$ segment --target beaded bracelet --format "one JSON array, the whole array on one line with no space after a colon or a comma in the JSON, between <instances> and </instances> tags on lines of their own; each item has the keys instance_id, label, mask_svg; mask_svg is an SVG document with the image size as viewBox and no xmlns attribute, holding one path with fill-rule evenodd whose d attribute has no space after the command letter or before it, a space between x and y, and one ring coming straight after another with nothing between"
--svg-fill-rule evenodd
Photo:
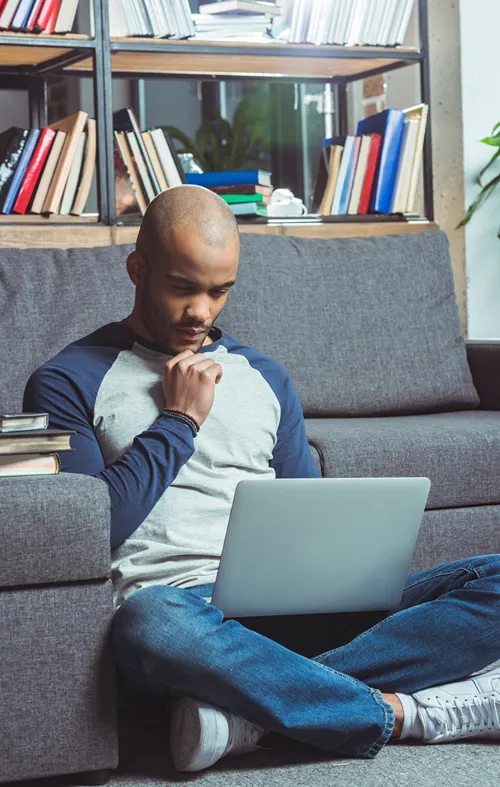
<instances>
[{"instance_id":1,"label":"beaded bracelet","mask_svg":"<svg viewBox=\"0 0 500 787\"><path fill-rule=\"evenodd\" d=\"M183 416L175 414L167 410L162 411L162 415L166 415L172 419L177 420L186 424L190 429L193 435L193 437L197 437L197 432L196 428L191 421L191 420Z\"/></svg>"},{"instance_id":2,"label":"beaded bracelet","mask_svg":"<svg viewBox=\"0 0 500 787\"><path fill-rule=\"evenodd\" d=\"M191 416L185 412L175 409L166 408L161 412L170 415L175 416L179 416L190 422L195 429L197 433L200 429L198 422Z\"/></svg>"}]
</instances>

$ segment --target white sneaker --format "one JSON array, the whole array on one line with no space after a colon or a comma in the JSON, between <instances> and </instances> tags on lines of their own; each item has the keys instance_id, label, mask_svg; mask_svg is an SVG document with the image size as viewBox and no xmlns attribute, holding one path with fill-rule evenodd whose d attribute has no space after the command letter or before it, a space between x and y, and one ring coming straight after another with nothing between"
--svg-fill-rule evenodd
<instances>
[{"instance_id":1,"label":"white sneaker","mask_svg":"<svg viewBox=\"0 0 500 787\"><path fill-rule=\"evenodd\" d=\"M199 771L211 766L223 756L246 753L258 749L257 743L264 734L264 729L238 716L191 698L183 698L178 700L172 711L170 726L170 751L174 767L179 771Z\"/></svg>"},{"instance_id":2,"label":"white sneaker","mask_svg":"<svg viewBox=\"0 0 500 787\"><path fill-rule=\"evenodd\" d=\"M411 695L417 704L417 714L423 729L422 740L428 743L443 743L465 738L500 738L500 671L496 670L463 681L423 690Z\"/></svg>"}]
</instances>

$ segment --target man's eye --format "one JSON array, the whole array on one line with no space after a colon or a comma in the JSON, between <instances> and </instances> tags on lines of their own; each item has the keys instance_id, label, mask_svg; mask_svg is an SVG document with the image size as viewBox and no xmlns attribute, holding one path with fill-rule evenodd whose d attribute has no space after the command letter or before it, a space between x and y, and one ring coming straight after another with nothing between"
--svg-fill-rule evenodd
<instances>
[{"instance_id":1,"label":"man's eye","mask_svg":"<svg viewBox=\"0 0 500 787\"><path fill-rule=\"evenodd\" d=\"M225 295L228 291L227 289L223 289L221 290L215 290L214 289L213 294L217 296L221 296Z\"/></svg>"},{"instance_id":2,"label":"man's eye","mask_svg":"<svg viewBox=\"0 0 500 787\"><path fill-rule=\"evenodd\" d=\"M184 287L177 285L173 285L173 289L183 292L190 292L192 288L188 287Z\"/></svg>"}]
</instances>

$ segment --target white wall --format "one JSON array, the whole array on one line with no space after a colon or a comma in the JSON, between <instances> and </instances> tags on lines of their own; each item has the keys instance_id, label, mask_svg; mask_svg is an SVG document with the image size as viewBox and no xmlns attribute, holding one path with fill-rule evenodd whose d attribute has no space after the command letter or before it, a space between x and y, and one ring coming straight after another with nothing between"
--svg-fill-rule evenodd
<instances>
[{"instance_id":1,"label":"white wall","mask_svg":"<svg viewBox=\"0 0 500 787\"><path fill-rule=\"evenodd\" d=\"M495 149L480 143L479 139L489 135L494 124L500 121L500 88L498 80L498 32L500 28L500 5L498 0L460 0L461 53L464 163L465 197L466 207L470 204L480 191L476 181L477 175L490 158ZM467 225L465 233L466 247L468 334L470 338L500 338L500 240L497 236L500 226L500 189L499 187ZM491 169L488 179L500 171L499 165Z\"/></svg>"}]
</instances>

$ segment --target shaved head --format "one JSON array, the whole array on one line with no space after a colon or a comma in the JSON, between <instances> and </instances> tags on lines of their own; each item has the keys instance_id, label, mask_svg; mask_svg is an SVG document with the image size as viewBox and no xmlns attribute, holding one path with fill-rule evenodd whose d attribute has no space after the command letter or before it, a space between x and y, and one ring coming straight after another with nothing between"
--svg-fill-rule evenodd
<instances>
[{"instance_id":1,"label":"shaved head","mask_svg":"<svg viewBox=\"0 0 500 787\"><path fill-rule=\"evenodd\" d=\"M208 246L221 248L238 237L238 229L236 219L225 201L216 194L200 186L192 185L181 185L167 190L158 195L148 206L139 232L136 244L137 252L147 260L152 251L165 243L171 230L178 225L195 234Z\"/></svg>"},{"instance_id":2,"label":"shaved head","mask_svg":"<svg viewBox=\"0 0 500 787\"><path fill-rule=\"evenodd\" d=\"M235 218L225 200L201 186L183 185L171 188L157 196L147 208L138 236L135 250L127 258L127 270L136 290L134 309L129 318L130 325L140 336L155 343L164 353L174 355L187 349L197 352L202 345L212 343L217 333L212 330L215 320L226 302L230 289L235 283L240 251L239 234Z\"/></svg>"}]
</instances>

